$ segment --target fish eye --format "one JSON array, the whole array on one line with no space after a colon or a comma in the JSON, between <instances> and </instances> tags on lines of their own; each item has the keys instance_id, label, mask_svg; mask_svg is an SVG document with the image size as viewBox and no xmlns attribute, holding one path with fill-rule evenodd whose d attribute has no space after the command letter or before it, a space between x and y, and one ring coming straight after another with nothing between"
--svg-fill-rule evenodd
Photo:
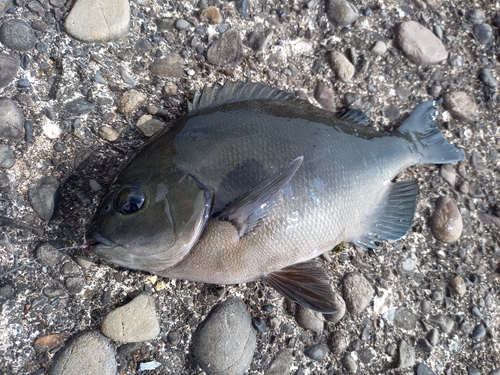
<instances>
[{"instance_id":1,"label":"fish eye","mask_svg":"<svg viewBox=\"0 0 500 375\"><path fill-rule=\"evenodd\" d=\"M145 200L145 195L142 189L136 186L126 186L120 190L115 194L114 203L114 209L119 212L125 215L133 214L138 211L143 207Z\"/></svg>"}]
</instances>

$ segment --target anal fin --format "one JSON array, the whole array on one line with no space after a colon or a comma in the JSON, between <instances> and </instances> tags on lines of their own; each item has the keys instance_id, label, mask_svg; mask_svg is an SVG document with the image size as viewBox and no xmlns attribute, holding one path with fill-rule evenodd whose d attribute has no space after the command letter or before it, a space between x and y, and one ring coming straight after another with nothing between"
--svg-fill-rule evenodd
<instances>
[{"instance_id":1,"label":"anal fin","mask_svg":"<svg viewBox=\"0 0 500 375\"><path fill-rule=\"evenodd\" d=\"M393 184L386 195L385 202L380 209L380 213L373 218L372 226L365 235L353 242L355 245L364 249L377 247L376 242L381 242L387 240L397 240L406 235L410 228L412 223L416 206L416 198L418 194L418 185L417 181L402 181Z\"/></svg>"},{"instance_id":2,"label":"anal fin","mask_svg":"<svg viewBox=\"0 0 500 375\"><path fill-rule=\"evenodd\" d=\"M262 279L269 284L285 297L310 309L323 313L333 313L337 311L335 303L335 297L329 283L329 276L319 261L312 260L306 262L298 263L268 274Z\"/></svg>"}]
</instances>

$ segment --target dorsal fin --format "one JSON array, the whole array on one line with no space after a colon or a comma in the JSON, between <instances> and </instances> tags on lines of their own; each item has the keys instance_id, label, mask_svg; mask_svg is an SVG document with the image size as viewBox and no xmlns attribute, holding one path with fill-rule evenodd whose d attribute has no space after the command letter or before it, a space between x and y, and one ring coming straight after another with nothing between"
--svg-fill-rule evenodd
<instances>
[{"instance_id":1,"label":"dorsal fin","mask_svg":"<svg viewBox=\"0 0 500 375\"><path fill-rule=\"evenodd\" d=\"M352 108L338 114L339 117L345 120L352 121L358 125L364 126L368 126L370 125L370 121L366 114L362 111L357 109Z\"/></svg>"},{"instance_id":2,"label":"dorsal fin","mask_svg":"<svg viewBox=\"0 0 500 375\"><path fill-rule=\"evenodd\" d=\"M228 81L222 85L216 85L212 87L205 86L201 92L195 92L192 102L187 103L189 113L202 108L213 107L221 104L242 101L262 99L269 99L281 101L293 101L300 105L308 105L315 108L313 105L301 99L290 93L260 83L236 81L236 82Z\"/></svg>"}]
</instances>

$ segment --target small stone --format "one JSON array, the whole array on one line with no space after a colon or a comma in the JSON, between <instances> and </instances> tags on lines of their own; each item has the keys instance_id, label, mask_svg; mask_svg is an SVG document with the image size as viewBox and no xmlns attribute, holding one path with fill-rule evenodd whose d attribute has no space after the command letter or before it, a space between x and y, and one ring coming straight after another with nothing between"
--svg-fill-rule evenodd
<instances>
[{"instance_id":1,"label":"small stone","mask_svg":"<svg viewBox=\"0 0 500 375\"><path fill-rule=\"evenodd\" d=\"M352 374L356 374L358 366L352 357L350 353L346 353L341 359L340 361L343 367L346 369L347 373Z\"/></svg>"},{"instance_id":2,"label":"small stone","mask_svg":"<svg viewBox=\"0 0 500 375\"><path fill-rule=\"evenodd\" d=\"M455 278L450 281L449 285L450 289L456 293L461 296L465 295L467 289L466 287L465 280L460 276L456 276Z\"/></svg>"},{"instance_id":3,"label":"small stone","mask_svg":"<svg viewBox=\"0 0 500 375\"><path fill-rule=\"evenodd\" d=\"M85 284L85 279L82 277L68 277L65 282L65 285L68 290L71 294L76 294L80 293L83 289Z\"/></svg>"},{"instance_id":4,"label":"small stone","mask_svg":"<svg viewBox=\"0 0 500 375\"><path fill-rule=\"evenodd\" d=\"M435 210L430 220L430 228L435 238L443 242L452 243L457 241L460 237L462 233L463 225L462 217L455 202L450 197L442 197L437 200L435 207Z\"/></svg>"},{"instance_id":5,"label":"small stone","mask_svg":"<svg viewBox=\"0 0 500 375\"><path fill-rule=\"evenodd\" d=\"M2 114L0 117L0 138L19 138L23 134L24 124L24 117L22 113L15 103L15 102L10 99L4 98L0 98L0 113Z\"/></svg>"},{"instance_id":6,"label":"small stone","mask_svg":"<svg viewBox=\"0 0 500 375\"><path fill-rule=\"evenodd\" d=\"M311 330L318 333L322 332L324 327L324 320L322 314L314 311L305 307L301 305L297 305L295 315L295 319L300 327Z\"/></svg>"},{"instance_id":7,"label":"small stone","mask_svg":"<svg viewBox=\"0 0 500 375\"><path fill-rule=\"evenodd\" d=\"M0 88L6 87L15 78L20 67L20 63L19 59L5 54L0 54Z\"/></svg>"},{"instance_id":8,"label":"small stone","mask_svg":"<svg viewBox=\"0 0 500 375\"><path fill-rule=\"evenodd\" d=\"M480 371L475 368L476 367L471 366L467 366L467 374L470 375L481 375Z\"/></svg>"},{"instance_id":9,"label":"small stone","mask_svg":"<svg viewBox=\"0 0 500 375\"><path fill-rule=\"evenodd\" d=\"M472 8L474 9L471 9L468 15L468 19L474 24L482 24L485 20L485 15L483 11L481 9L477 8Z\"/></svg>"},{"instance_id":10,"label":"small stone","mask_svg":"<svg viewBox=\"0 0 500 375\"><path fill-rule=\"evenodd\" d=\"M420 349L422 351L427 354L431 354L433 350L433 348L431 344L429 343L427 339L423 338L419 338L417 341L418 346Z\"/></svg>"},{"instance_id":11,"label":"small stone","mask_svg":"<svg viewBox=\"0 0 500 375\"><path fill-rule=\"evenodd\" d=\"M393 104L388 105L390 106L385 107L382 111L383 116L390 120L397 120L395 119L399 118L400 114L399 108L395 105Z\"/></svg>"},{"instance_id":12,"label":"small stone","mask_svg":"<svg viewBox=\"0 0 500 375\"><path fill-rule=\"evenodd\" d=\"M359 315L370 303L374 293L373 287L370 284L360 273L348 273L343 280L342 291L348 311L353 315Z\"/></svg>"},{"instance_id":13,"label":"small stone","mask_svg":"<svg viewBox=\"0 0 500 375\"><path fill-rule=\"evenodd\" d=\"M442 332L447 334L451 333L455 325L455 323L452 319L447 316L443 314L440 314L433 316L429 319L429 323L436 326L441 329Z\"/></svg>"},{"instance_id":14,"label":"small stone","mask_svg":"<svg viewBox=\"0 0 500 375\"><path fill-rule=\"evenodd\" d=\"M456 178L457 174L455 169L453 165L449 164L442 164L440 168L440 176L452 187L454 187L456 182Z\"/></svg>"},{"instance_id":15,"label":"small stone","mask_svg":"<svg viewBox=\"0 0 500 375\"><path fill-rule=\"evenodd\" d=\"M387 49L387 44L382 41L376 41L374 45L372 46L371 51L374 55L379 56L380 56L386 53Z\"/></svg>"},{"instance_id":16,"label":"small stone","mask_svg":"<svg viewBox=\"0 0 500 375\"><path fill-rule=\"evenodd\" d=\"M492 72L490 68L485 68L480 71L479 75L479 79L486 85L492 88L496 88L498 85L498 83Z\"/></svg>"},{"instance_id":17,"label":"small stone","mask_svg":"<svg viewBox=\"0 0 500 375\"><path fill-rule=\"evenodd\" d=\"M264 373L266 375L278 375L289 374L293 363L293 357L291 349L281 349L272 360L268 368Z\"/></svg>"},{"instance_id":18,"label":"small stone","mask_svg":"<svg viewBox=\"0 0 500 375\"><path fill-rule=\"evenodd\" d=\"M236 30L230 29L222 34L219 38L210 45L207 52L207 58L208 62L214 65L223 67L224 66L232 66L240 64L243 60L244 56L242 42L238 32Z\"/></svg>"},{"instance_id":19,"label":"small stone","mask_svg":"<svg viewBox=\"0 0 500 375\"><path fill-rule=\"evenodd\" d=\"M206 21L212 24L216 24L220 23L222 19L218 9L217 8L213 6L209 6L202 11L200 15L200 18L202 21Z\"/></svg>"},{"instance_id":20,"label":"small stone","mask_svg":"<svg viewBox=\"0 0 500 375\"><path fill-rule=\"evenodd\" d=\"M114 350L109 340L96 331L90 331L76 336L60 351L46 374L51 375L86 374L116 375L117 371L117 365Z\"/></svg>"},{"instance_id":21,"label":"small stone","mask_svg":"<svg viewBox=\"0 0 500 375\"><path fill-rule=\"evenodd\" d=\"M98 129L98 133L99 137L106 141L113 142L117 141L119 139L120 135L119 131L109 126L102 126Z\"/></svg>"},{"instance_id":22,"label":"small stone","mask_svg":"<svg viewBox=\"0 0 500 375\"><path fill-rule=\"evenodd\" d=\"M34 32L30 25L23 21L19 19L11 19L11 20L4 21L0 27L0 41L4 46L13 50L23 52L28 51L34 48L36 43L36 37Z\"/></svg>"},{"instance_id":23,"label":"small stone","mask_svg":"<svg viewBox=\"0 0 500 375\"><path fill-rule=\"evenodd\" d=\"M153 47L152 43L147 39L145 38L139 38L136 43L134 47L137 53L139 54L143 54L150 51Z\"/></svg>"},{"instance_id":24,"label":"small stone","mask_svg":"<svg viewBox=\"0 0 500 375\"><path fill-rule=\"evenodd\" d=\"M500 375L500 367L495 369L494 369L489 372L488 375Z\"/></svg>"},{"instance_id":25,"label":"small stone","mask_svg":"<svg viewBox=\"0 0 500 375\"><path fill-rule=\"evenodd\" d=\"M156 59L149 67L149 70L155 75L161 77L182 78L184 75L184 62L180 55L174 53L170 53L161 58Z\"/></svg>"},{"instance_id":26,"label":"small stone","mask_svg":"<svg viewBox=\"0 0 500 375\"><path fill-rule=\"evenodd\" d=\"M416 367L416 375L436 375L436 373L431 370L428 366L422 363L418 363Z\"/></svg>"},{"instance_id":27,"label":"small stone","mask_svg":"<svg viewBox=\"0 0 500 375\"><path fill-rule=\"evenodd\" d=\"M241 15L245 17L249 4L250 0L236 0L236 9Z\"/></svg>"},{"instance_id":28,"label":"small stone","mask_svg":"<svg viewBox=\"0 0 500 375\"><path fill-rule=\"evenodd\" d=\"M92 112L95 110L95 105L87 101L85 98L81 97L73 100L69 102L65 105L65 109L69 112L75 115L80 115Z\"/></svg>"},{"instance_id":29,"label":"small stone","mask_svg":"<svg viewBox=\"0 0 500 375\"><path fill-rule=\"evenodd\" d=\"M448 55L442 42L429 30L417 22L413 21L406 21L398 26L396 30L396 37L399 46L407 58L412 62L418 65L427 65L436 64L447 59Z\"/></svg>"},{"instance_id":30,"label":"small stone","mask_svg":"<svg viewBox=\"0 0 500 375\"><path fill-rule=\"evenodd\" d=\"M335 26L342 27L350 26L351 24L355 22L359 15L357 8L349 2L345 0L326 0L325 4L325 8L327 15L329 19Z\"/></svg>"},{"instance_id":31,"label":"small stone","mask_svg":"<svg viewBox=\"0 0 500 375\"><path fill-rule=\"evenodd\" d=\"M414 366L415 362L415 349L411 346L404 340L401 340L399 347L398 367L396 368L402 369Z\"/></svg>"},{"instance_id":32,"label":"small stone","mask_svg":"<svg viewBox=\"0 0 500 375\"><path fill-rule=\"evenodd\" d=\"M116 105L118 111L124 114L130 114L134 112L145 103L147 99L146 95L136 90L132 89L124 93L121 98L117 101Z\"/></svg>"},{"instance_id":33,"label":"small stone","mask_svg":"<svg viewBox=\"0 0 500 375\"><path fill-rule=\"evenodd\" d=\"M322 108L330 112L335 112L336 110L335 99L336 95L334 91L326 86L323 81L318 81L317 85L316 85L314 93L314 97L319 104L320 104Z\"/></svg>"},{"instance_id":34,"label":"small stone","mask_svg":"<svg viewBox=\"0 0 500 375\"><path fill-rule=\"evenodd\" d=\"M34 343L34 347L37 352L44 352L49 351L55 348L63 343L65 339L65 335L61 333L54 333L48 335L42 336L37 338Z\"/></svg>"},{"instance_id":35,"label":"small stone","mask_svg":"<svg viewBox=\"0 0 500 375\"><path fill-rule=\"evenodd\" d=\"M12 2L12 0L0 0L0 17L1 17L9 10L10 10L13 5Z\"/></svg>"},{"instance_id":36,"label":"small stone","mask_svg":"<svg viewBox=\"0 0 500 375\"><path fill-rule=\"evenodd\" d=\"M178 19L175 24L175 28L180 31L183 31L189 28L191 25L189 22L183 19Z\"/></svg>"},{"instance_id":37,"label":"small stone","mask_svg":"<svg viewBox=\"0 0 500 375\"><path fill-rule=\"evenodd\" d=\"M428 333L426 337L429 343L433 346L437 345L437 344L439 341L439 332L437 329L433 328L428 332Z\"/></svg>"},{"instance_id":38,"label":"small stone","mask_svg":"<svg viewBox=\"0 0 500 375\"><path fill-rule=\"evenodd\" d=\"M339 293L333 292L332 297L332 302L335 307L335 311L333 313L327 314L323 314L323 317L328 321L332 323L337 323L344 317L346 310L346 306L345 302L342 297Z\"/></svg>"},{"instance_id":39,"label":"small stone","mask_svg":"<svg viewBox=\"0 0 500 375\"><path fill-rule=\"evenodd\" d=\"M251 32L248 37L248 41L249 45L253 50L258 52L262 51L266 49L274 34L274 31L271 29L267 29L267 30L263 32L255 31Z\"/></svg>"},{"instance_id":40,"label":"small stone","mask_svg":"<svg viewBox=\"0 0 500 375\"><path fill-rule=\"evenodd\" d=\"M430 302L426 299L422 299L420 303L420 308L422 313L425 314L429 313L431 310L431 306Z\"/></svg>"},{"instance_id":41,"label":"small stone","mask_svg":"<svg viewBox=\"0 0 500 375\"><path fill-rule=\"evenodd\" d=\"M472 340L478 340L482 338L486 335L486 331L484 326L482 324L478 324L473 330L471 336Z\"/></svg>"},{"instance_id":42,"label":"small stone","mask_svg":"<svg viewBox=\"0 0 500 375\"><path fill-rule=\"evenodd\" d=\"M14 294L14 289L9 285L8 284L0 286L0 297L3 298L8 298L13 296Z\"/></svg>"},{"instance_id":43,"label":"small stone","mask_svg":"<svg viewBox=\"0 0 500 375\"><path fill-rule=\"evenodd\" d=\"M86 270L90 268L91 268L94 263L92 260L84 256L79 256L76 258L76 262L82 269Z\"/></svg>"},{"instance_id":44,"label":"small stone","mask_svg":"<svg viewBox=\"0 0 500 375\"><path fill-rule=\"evenodd\" d=\"M354 65L349 61L345 55L340 52L336 51L332 51L327 54L327 59L332 69L335 73L337 78L338 79L344 82L349 82L354 75L355 71Z\"/></svg>"},{"instance_id":45,"label":"small stone","mask_svg":"<svg viewBox=\"0 0 500 375\"><path fill-rule=\"evenodd\" d=\"M450 112L452 116L460 120L468 121L469 122L473 122L479 111L478 107L473 99L468 96L465 92L459 91L454 91L445 95L443 99L443 106Z\"/></svg>"},{"instance_id":46,"label":"small stone","mask_svg":"<svg viewBox=\"0 0 500 375\"><path fill-rule=\"evenodd\" d=\"M472 314L478 317L481 317L483 315L480 310L475 304L473 307L472 305L471 312Z\"/></svg>"},{"instance_id":47,"label":"small stone","mask_svg":"<svg viewBox=\"0 0 500 375\"><path fill-rule=\"evenodd\" d=\"M144 294L142 294L137 297L127 304L114 310L107 315L102 322L101 329L104 335L114 340L127 343L130 342L138 342L147 341L155 338L160 332L160 327L156 314L154 298Z\"/></svg>"},{"instance_id":48,"label":"small stone","mask_svg":"<svg viewBox=\"0 0 500 375\"><path fill-rule=\"evenodd\" d=\"M162 364L162 363L155 361L151 361L149 362L144 362L140 363L138 370L138 372L147 371L153 370L163 365Z\"/></svg>"},{"instance_id":49,"label":"small stone","mask_svg":"<svg viewBox=\"0 0 500 375\"><path fill-rule=\"evenodd\" d=\"M398 308L395 313L394 316L393 324L397 327L408 331L414 330L416 326L417 321L417 317L409 310L405 308Z\"/></svg>"},{"instance_id":50,"label":"small stone","mask_svg":"<svg viewBox=\"0 0 500 375\"><path fill-rule=\"evenodd\" d=\"M326 345L322 344L315 344L317 345L310 346L305 348L304 353L306 356L314 360L318 361L322 361L325 357L328 351L328 347Z\"/></svg>"},{"instance_id":51,"label":"small stone","mask_svg":"<svg viewBox=\"0 0 500 375\"><path fill-rule=\"evenodd\" d=\"M65 259L65 255L61 252L51 245L47 243L41 243L36 250L36 259L43 264L48 266L52 266L56 265L60 263Z\"/></svg>"},{"instance_id":52,"label":"small stone","mask_svg":"<svg viewBox=\"0 0 500 375\"><path fill-rule=\"evenodd\" d=\"M137 123L137 127L146 137L150 137L152 136L159 131L165 128L165 124L162 121L155 119L150 115L144 115L140 117Z\"/></svg>"},{"instance_id":53,"label":"small stone","mask_svg":"<svg viewBox=\"0 0 500 375\"><path fill-rule=\"evenodd\" d=\"M342 330L338 330L340 331L333 331L328 340L328 345L333 354L338 355L339 355L347 349L349 342L349 335L346 331Z\"/></svg>"},{"instance_id":54,"label":"small stone","mask_svg":"<svg viewBox=\"0 0 500 375\"><path fill-rule=\"evenodd\" d=\"M42 130L45 136L50 139L56 139L60 137L62 133L62 131L59 125L55 122L51 120L47 117L43 116L41 120Z\"/></svg>"},{"instance_id":55,"label":"small stone","mask_svg":"<svg viewBox=\"0 0 500 375\"><path fill-rule=\"evenodd\" d=\"M130 17L130 6L128 0L110 0L106 1L94 0L77 0L74 4L64 24L67 33L74 38L84 42L90 43L99 42L103 43L120 40L126 37L129 31Z\"/></svg>"},{"instance_id":56,"label":"small stone","mask_svg":"<svg viewBox=\"0 0 500 375\"><path fill-rule=\"evenodd\" d=\"M246 307L241 299L232 297L215 306L210 312L207 317L198 327L192 337L190 351L193 358L208 375L222 375L243 374L249 367L253 357L256 344L256 335L252 325L251 319Z\"/></svg>"},{"instance_id":57,"label":"small stone","mask_svg":"<svg viewBox=\"0 0 500 375\"><path fill-rule=\"evenodd\" d=\"M253 320L253 325L257 331L261 333L265 333L269 331L269 329L265 320L261 318L258 317Z\"/></svg>"},{"instance_id":58,"label":"small stone","mask_svg":"<svg viewBox=\"0 0 500 375\"><path fill-rule=\"evenodd\" d=\"M478 42L482 44L487 45L491 44L493 39L493 32L492 28L489 24L483 23L484 24L475 25L473 29L473 32L474 36Z\"/></svg>"},{"instance_id":59,"label":"small stone","mask_svg":"<svg viewBox=\"0 0 500 375\"><path fill-rule=\"evenodd\" d=\"M28 195L29 201L33 209L42 220L49 220L53 216L55 208L56 200L58 194L59 184L58 180L54 177L46 176L38 180L37 183L28 188Z\"/></svg>"},{"instance_id":60,"label":"small stone","mask_svg":"<svg viewBox=\"0 0 500 375\"><path fill-rule=\"evenodd\" d=\"M54 285L49 285L51 286L44 287L42 291L43 295L51 299L59 298L62 297L66 296L66 294L64 290L58 286Z\"/></svg>"},{"instance_id":61,"label":"small stone","mask_svg":"<svg viewBox=\"0 0 500 375\"><path fill-rule=\"evenodd\" d=\"M10 168L14 165L15 161L15 157L13 149L9 146L8 145L0 144L0 168L4 168L6 169Z\"/></svg>"}]
</instances>

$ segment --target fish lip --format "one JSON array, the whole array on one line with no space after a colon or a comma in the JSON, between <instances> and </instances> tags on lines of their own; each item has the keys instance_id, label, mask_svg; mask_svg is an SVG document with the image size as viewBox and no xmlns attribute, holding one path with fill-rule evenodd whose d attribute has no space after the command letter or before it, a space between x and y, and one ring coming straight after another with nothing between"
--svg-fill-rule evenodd
<instances>
[{"instance_id":1,"label":"fish lip","mask_svg":"<svg viewBox=\"0 0 500 375\"><path fill-rule=\"evenodd\" d=\"M93 250L97 250L104 247L107 248L113 248L117 246L117 244L109 239L105 237L97 231L95 230L90 233L90 238L96 242L96 244Z\"/></svg>"}]
</instances>

